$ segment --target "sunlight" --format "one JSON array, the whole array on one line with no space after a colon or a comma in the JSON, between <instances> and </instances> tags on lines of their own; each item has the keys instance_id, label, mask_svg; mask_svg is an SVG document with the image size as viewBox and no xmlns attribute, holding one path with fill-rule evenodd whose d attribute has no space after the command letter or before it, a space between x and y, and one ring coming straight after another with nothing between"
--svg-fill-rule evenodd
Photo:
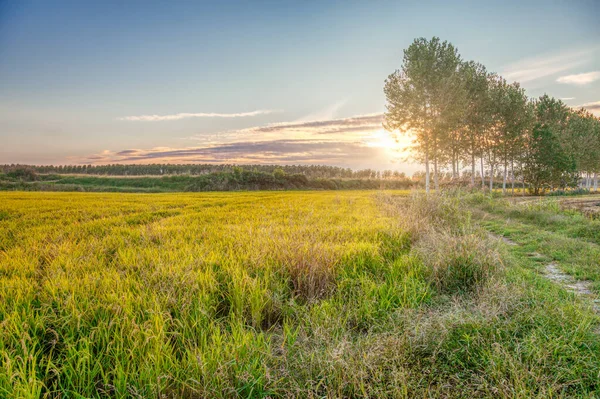
<instances>
[{"instance_id":1,"label":"sunlight","mask_svg":"<svg viewBox=\"0 0 600 399\"><path fill-rule=\"evenodd\" d=\"M395 155L405 155L411 152L410 151L412 146L412 134L408 133L402 134L389 132L384 130L379 130L366 137L366 145L370 147L375 147L384 149L388 152Z\"/></svg>"}]
</instances>

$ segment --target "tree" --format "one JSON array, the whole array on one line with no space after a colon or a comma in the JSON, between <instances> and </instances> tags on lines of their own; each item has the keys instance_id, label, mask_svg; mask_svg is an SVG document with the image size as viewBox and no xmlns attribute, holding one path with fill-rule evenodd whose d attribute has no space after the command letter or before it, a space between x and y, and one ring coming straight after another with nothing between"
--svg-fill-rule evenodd
<instances>
[{"instance_id":1,"label":"tree","mask_svg":"<svg viewBox=\"0 0 600 399\"><path fill-rule=\"evenodd\" d=\"M425 164L426 174L426 192L430 190L430 160L433 160L435 185L438 189L438 168L445 136L460 107L456 100L460 95L460 81L458 71L460 56L452 44L435 37L430 40L422 38L416 39L404 52L402 68L389 75L385 82L384 91L387 101L384 126L389 131L397 130L405 131L412 130L415 134L418 153Z\"/></svg>"},{"instance_id":2,"label":"tree","mask_svg":"<svg viewBox=\"0 0 600 399\"><path fill-rule=\"evenodd\" d=\"M568 153L574 160L577 166L577 170L585 176L585 188L591 189L593 175L594 185L597 189L597 174L600 169L600 128L600 120L584 109L580 109L569 113L567 124L561 136L561 142L563 146Z\"/></svg>"},{"instance_id":3,"label":"tree","mask_svg":"<svg viewBox=\"0 0 600 399\"><path fill-rule=\"evenodd\" d=\"M572 178L576 169L575 165L563 150L558 138L553 132L550 126L546 124L537 123L532 132L528 141L526 154L524 159L525 165L524 173L525 179L530 185L530 191L535 195L543 194L547 189L551 189L557 187L565 187L570 185L574 182Z\"/></svg>"},{"instance_id":4,"label":"tree","mask_svg":"<svg viewBox=\"0 0 600 399\"><path fill-rule=\"evenodd\" d=\"M464 138L466 142L464 148L466 157L470 158L471 170L471 185L475 186L475 159L483 156L482 151L482 145L481 137L490 124L491 102L489 97L488 80L488 74L486 68L482 64L472 61L461 64L461 73L464 84L466 97L464 123L465 123L465 134Z\"/></svg>"},{"instance_id":5,"label":"tree","mask_svg":"<svg viewBox=\"0 0 600 399\"><path fill-rule=\"evenodd\" d=\"M499 129L497 139L497 146L503 167L503 193L506 193L506 188L508 169L510 163L513 176L513 189L514 187L514 161L518 156L523 147L524 141L524 134L529 127L532 121L531 109L528 103L528 99L519 83L507 84L505 80L501 79L498 85L498 96L496 105L498 120L497 128Z\"/></svg>"}]
</instances>

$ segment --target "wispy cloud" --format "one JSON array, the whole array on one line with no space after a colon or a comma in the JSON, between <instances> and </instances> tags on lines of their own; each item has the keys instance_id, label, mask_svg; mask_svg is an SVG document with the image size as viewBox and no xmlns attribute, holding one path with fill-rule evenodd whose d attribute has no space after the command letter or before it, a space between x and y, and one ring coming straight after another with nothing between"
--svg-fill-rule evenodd
<instances>
[{"instance_id":1,"label":"wispy cloud","mask_svg":"<svg viewBox=\"0 0 600 399\"><path fill-rule=\"evenodd\" d=\"M143 121L147 122L160 121L169 121L190 118L230 118L251 117L261 115L269 114L282 111L274 110L256 110L256 111L236 113L181 113L166 115L151 115L129 116L118 118L119 120L132 121Z\"/></svg>"},{"instance_id":2,"label":"wispy cloud","mask_svg":"<svg viewBox=\"0 0 600 399\"><path fill-rule=\"evenodd\" d=\"M574 97L564 97L562 98L558 98L561 100L566 101L573 100L576 98Z\"/></svg>"},{"instance_id":3,"label":"wispy cloud","mask_svg":"<svg viewBox=\"0 0 600 399\"><path fill-rule=\"evenodd\" d=\"M257 133L276 132L284 133L287 132L306 132L314 134L334 134L361 131L361 132L382 129L383 114L372 114L346 118L325 120L317 120L301 122L281 123L252 128L248 130Z\"/></svg>"},{"instance_id":4,"label":"wispy cloud","mask_svg":"<svg viewBox=\"0 0 600 399\"><path fill-rule=\"evenodd\" d=\"M591 61L598 50L597 46L590 48L556 54L542 55L527 58L506 66L501 73L507 80L516 81L523 83L554 75L586 64Z\"/></svg>"},{"instance_id":5,"label":"wispy cloud","mask_svg":"<svg viewBox=\"0 0 600 399\"><path fill-rule=\"evenodd\" d=\"M593 82L600 79L600 70L591 72L562 76L557 79L557 82L566 84L585 85Z\"/></svg>"},{"instance_id":6,"label":"wispy cloud","mask_svg":"<svg viewBox=\"0 0 600 399\"><path fill-rule=\"evenodd\" d=\"M600 101L595 101L597 102L591 102L580 105L576 108L584 108L593 113L596 115L600 115Z\"/></svg>"},{"instance_id":7,"label":"wispy cloud","mask_svg":"<svg viewBox=\"0 0 600 399\"><path fill-rule=\"evenodd\" d=\"M202 145L188 146L181 148L126 149L90 155L79 162L98 164L113 163L145 163L150 162L195 163L284 164L323 164L353 167L365 167L388 168L402 156L397 147L397 142L382 129L382 113L335 119L280 123L206 135L191 137L198 141L202 141Z\"/></svg>"},{"instance_id":8,"label":"wispy cloud","mask_svg":"<svg viewBox=\"0 0 600 399\"><path fill-rule=\"evenodd\" d=\"M240 142L200 147L174 148L155 148L147 150L134 149L99 154L88 156L83 161L89 163L138 163L159 162L182 163L233 163L256 164L285 164L308 163L335 165L355 165L366 160L376 160L381 157L381 148L372 147L360 142L301 140L271 140L273 141Z\"/></svg>"},{"instance_id":9,"label":"wispy cloud","mask_svg":"<svg viewBox=\"0 0 600 399\"><path fill-rule=\"evenodd\" d=\"M261 140L277 140L282 138L291 139L317 139L322 140L327 139L360 140L376 131L382 130L383 113L360 115L346 118L322 120L283 122L234 130L192 136L188 138L208 144L246 140L250 141Z\"/></svg>"}]
</instances>

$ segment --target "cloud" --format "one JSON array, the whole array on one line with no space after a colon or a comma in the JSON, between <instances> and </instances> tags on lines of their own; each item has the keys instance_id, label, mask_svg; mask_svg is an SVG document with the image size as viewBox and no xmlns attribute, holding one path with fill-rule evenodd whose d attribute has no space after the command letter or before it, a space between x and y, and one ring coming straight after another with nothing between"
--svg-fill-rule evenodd
<instances>
[{"instance_id":1,"label":"cloud","mask_svg":"<svg viewBox=\"0 0 600 399\"><path fill-rule=\"evenodd\" d=\"M281 123L247 129L250 131L258 133L277 132L281 133L298 131L307 132L315 134L332 134L345 133L359 131L367 131L381 129L383 120L383 114L372 114L339 119L320 120L301 122Z\"/></svg>"},{"instance_id":2,"label":"cloud","mask_svg":"<svg viewBox=\"0 0 600 399\"><path fill-rule=\"evenodd\" d=\"M163 148L144 150L126 150L89 156L81 161L89 163L143 163L155 162L184 163L233 163L256 164L286 164L309 163L335 165L355 165L362 160L375 160L380 158L382 149L365 145L360 142L330 141L296 140L284 140L249 142L240 142L200 147L176 148Z\"/></svg>"},{"instance_id":3,"label":"cloud","mask_svg":"<svg viewBox=\"0 0 600 399\"><path fill-rule=\"evenodd\" d=\"M540 55L524 59L504 67L501 75L511 81L517 81L522 83L531 81L557 74L579 66L584 65L593 60L594 54L598 49L597 47L590 48L550 55Z\"/></svg>"},{"instance_id":4,"label":"cloud","mask_svg":"<svg viewBox=\"0 0 600 399\"><path fill-rule=\"evenodd\" d=\"M288 139L314 139L318 136L319 140L329 139L358 140L382 129L383 113L362 115L345 118L325 120L300 121L276 123L233 130L199 134L187 138L209 144L237 141L275 140L283 138Z\"/></svg>"},{"instance_id":5,"label":"cloud","mask_svg":"<svg viewBox=\"0 0 600 399\"><path fill-rule=\"evenodd\" d=\"M592 102L584 104L583 104L579 107L583 107L591 111L592 110L600 110L600 101L595 101L597 102Z\"/></svg>"},{"instance_id":6,"label":"cloud","mask_svg":"<svg viewBox=\"0 0 600 399\"><path fill-rule=\"evenodd\" d=\"M396 142L382 127L383 114L378 113L337 119L285 122L229 131L203 134L191 137L198 144L181 148L123 149L107 153L95 154L78 160L83 163L103 164L112 163L222 163L255 164L320 164L359 168L367 167L381 169L389 168L404 155Z\"/></svg>"},{"instance_id":7,"label":"cloud","mask_svg":"<svg viewBox=\"0 0 600 399\"><path fill-rule=\"evenodd\" d=\"M557 82L566 84L585 85L593 82L600 79L600 71L595 71L591 72L562 76L557 79Z\"/></svg>"},{"instance_id":8,"label":"cloud","mask_svg":"<svg viewBox=\"0 0 600 399\"><path fill-rule=\"evenodd\" d=\"M560 100L565 101L573 100L576 98L574 97L562 97L564 98L559 98Z\"/></svg>"},{"instance_id":9,"label":"cloud","mask_svg":"<svg viewBox=\"0 0 600 399\"><path fill-rule=\"evenodd\" d=\"M151 115L129 116L118 118L119 120L132 121L169 121L190 118L230 118L249 117L274 113L277 112L282 112L275 110L256 110L256 111L237 113L182 113L167 115Z\"/></svg>"},{"instance_id":10,"label":"cloud","mask_svg":"<svg viewBox=\"0 0 600 399\"><path fill-rule=\"evenodd\" d=\"M600 117L600 101L595 101L597 102L593 102L587 103L577 106L577 108L584 108L596 115L599 115Z\"/></svg>"}]
</instances>

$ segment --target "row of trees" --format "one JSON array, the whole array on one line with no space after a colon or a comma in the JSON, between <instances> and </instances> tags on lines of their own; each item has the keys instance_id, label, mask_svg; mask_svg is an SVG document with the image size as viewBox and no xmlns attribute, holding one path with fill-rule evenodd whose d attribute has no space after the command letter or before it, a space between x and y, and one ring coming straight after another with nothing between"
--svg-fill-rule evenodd
<instances>
[{"instance_id":1,"label":"row of trees","mask_svg":"<svg viewBox=\"0 0 600 399\"><path fill-rule=\"evenodd\" d=\"M0 165L0 171L7 173L16 169L29 169L41 174L77 174L119 176L148 176L183 175L201 175L213 173L232 172L236 168L240 168L246 171L251 171L267 173L273 173L277 170L281 170L289 175L300 174L312 179L326 178L347 179L369 179L402 180L407 178L403 172L388 170L381 171L372 169L355 170L333 166L319 165L244 165L222 164L131 164L87 165L45 165L41 166L29 165L12 165Z\"/></svg>"},{"instance_id":2,"label":"row of trees","mask_svg":"<svg viewBox=\"0 0 600 399\"><path fill-rule=\"evenodd\" d=\"M428 192L432 165L435 189L439 189L439 177L442 169L451 169L453 178L460 176L461 166L470 166L470 184L475 186L478 167L482 188L486 187L486 169L491 190L498 167L502 173L502 187L505 192L509 178L513 188L517 177L527 184L533 193L538 194L546 190L574 186L584 177L589 189L592 175L597 187L597 174L600 170L600 120L584 109L572 110L561 101L545 95L537 99L529 99L518 82L510 83L497 74L488 72L485 66L473 61L463 61L456 48L452 44L435 37L429 41L423 38L416 39L404 52L403 66L386 79L384 90L387 101L384 126L389 131L413 132L415 139L415 158L425 164L425 185Z\"/></svg>"}]
</instances>

